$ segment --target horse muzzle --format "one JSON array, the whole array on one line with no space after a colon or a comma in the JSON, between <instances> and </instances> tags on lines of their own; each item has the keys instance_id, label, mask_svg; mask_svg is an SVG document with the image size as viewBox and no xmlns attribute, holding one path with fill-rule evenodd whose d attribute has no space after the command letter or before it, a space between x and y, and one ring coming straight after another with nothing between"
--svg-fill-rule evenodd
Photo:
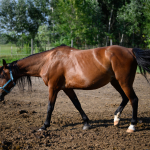
<instances>
[{"instance_id":1,"label":"horse muzzle","mask_svg":"<svg viewBox=\"0 0 150 150\"><path fill-rule=\"evenodd\" d=\"M0 102L4 100L5 93L4 95L4 93L0 93Z\"/></svg>"}]
</instances>

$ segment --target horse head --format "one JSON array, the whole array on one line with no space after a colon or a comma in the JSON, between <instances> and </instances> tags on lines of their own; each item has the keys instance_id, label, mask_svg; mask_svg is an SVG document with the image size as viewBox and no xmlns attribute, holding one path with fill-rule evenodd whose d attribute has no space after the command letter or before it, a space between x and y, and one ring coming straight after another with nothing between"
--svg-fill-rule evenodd
<instances>
[{"instance_id":1,"label":"horse head","mask_svg":"<svg viewBox=\"0 0 150 150\"><path fill-rule=\"evenodd\" d=\"M0 67L0 101L3 101L4 100L4 96L8 94L15 85L16 84L13 77L12 71L12 67L11 65L7 65L6 61L4 59L3 62L3 66Z\"/></svg>"}]
</instances>

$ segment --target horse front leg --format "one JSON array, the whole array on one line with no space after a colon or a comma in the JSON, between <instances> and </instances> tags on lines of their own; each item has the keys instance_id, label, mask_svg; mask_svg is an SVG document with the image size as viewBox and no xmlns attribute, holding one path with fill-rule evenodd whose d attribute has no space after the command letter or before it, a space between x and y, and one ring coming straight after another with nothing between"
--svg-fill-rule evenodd
<instances>
[{"instance_id":1,"label":"horse front leg","mask_svg":"<svg viewBox=\"0 0 150 150\"><path fill-rule=\"evenodd\" d=\"M79 112L84 122L83 130L86 130L92 127L89 125L89 119L83 110L79 101L73 89L65 89L63 90L65 93L70 99L74 105L75 107Z\"/></svg>"},{"instance_id":2,"label":"horse front leg","mask_svg":"<svg viewBox=\"0 0 150 150\"><path fill-rule=\"evenodd\" d=\"M120 105L117 109L114 114L114 126L118 126L119 125L120 117L121 114L124 108L127 104L129 100L128 99L124 99L124 97Z\"/></svg>"},{"instance_id":3,"label":"horse front leg","mask_svg":"<svg viewBox=\"0 0 150 150\"><path fill-rule=\"evenodd\" d=\"M55 91L51 88L49 88L49 100L48 104L47 113L46 121L45 121L43 126L39 129L39 131L43 130L47 130L45 129L50 126L51 116L54 109L54 107L57 95L58 91Z\"/></svg>"}]
</instances>

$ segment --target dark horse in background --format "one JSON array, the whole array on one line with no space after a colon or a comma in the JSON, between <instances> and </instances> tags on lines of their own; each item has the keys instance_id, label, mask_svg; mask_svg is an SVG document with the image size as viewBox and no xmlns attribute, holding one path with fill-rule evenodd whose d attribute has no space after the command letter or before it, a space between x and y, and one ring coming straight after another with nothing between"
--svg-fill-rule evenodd
<instances>
[{"instance_id":1,"label":"dark horse in background","mask_svg":"<svg viewBox=\"0 0 150 150\"><path fill-rule=\"evenodd\" d=\"M132 108L132 114L131 125L128 127L127 132L134 132L137 121L138 99L133 89L133 83L136 73L137 65L139 65L141 73L146 77L146 71L150 73L150 51L133 48L127 48L119 46L111 46L92 49L86 50L79 50L65 45L61 45L51 50L36 54L30 56L14 62L7 64L5 60L3 60L3 65L0 69L0 101L4 100L4 96L14 87L17 81L23 81L23 77L27 77L30 84L31 82L30 76L41 77L45 84L49 89L49 98L46 121L40 130L46 130L50 125L51 116L53 111L56 100L57 95L60 90L63 90L65 93L71 100L74 105L81 115L84 122L83 129L90 129L89 120L87 116L83 110L77 97L73 89L82 89L87 90L96 89L102 87L110 82L113 87L120 93L122 97L122 101L119 107L115 112L114 119L114 125L119 125L119 117L125 106L130 101Z\"/></svg>"}]
</instances>

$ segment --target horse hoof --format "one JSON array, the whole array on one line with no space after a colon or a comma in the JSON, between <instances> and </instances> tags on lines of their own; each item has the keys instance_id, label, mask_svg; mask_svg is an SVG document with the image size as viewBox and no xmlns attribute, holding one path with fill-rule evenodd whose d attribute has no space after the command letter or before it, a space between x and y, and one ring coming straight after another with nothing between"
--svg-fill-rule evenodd
<instances>
[{"instance_id":1,"label":"horse hoof","mask_svg":"<svg viewBox=\"0 0 150 150\"><path fill-rule=\"evenodd\" d=\"M136 131L135 130L129 129L128 128L126 132L128 133L132 133Z\"/></svg>"},{"instance_id":2,"label":"horse hoof","mask_svg":"<svg viewBox=\"0 0 150 150\"><path fill-rule=\"evenodd\" d=\"M131 124L128 128L126 132L128 133L132 133L135 132L135 126Z\"/></svg>"},{"instance_id":3,"label":"horse hoof","mask_svg":"<svg viewBox=\"0 0 150 150\"><path fill-rule=\"evenodd\" d=\"M37 131L42 131L46 130L47 127L44 125Z\"/></svg>"},{"instance_id":4,"label":"horse hoof","mask_svg":"<svg viewBox=\"0 0 150 150\"><path fill-rule=\"evenodd\" d=\"M92 127L88 124L83 126L83 130L87 130L91 128Z\"/></svg>"},{"instance_id":5,"label":"horse hoof","mask_svg":"<svg viewBox=\"0 0 150 150\"><path fill-rule=\"evenodd\" d=\"M118 126L119 125L119 121L114 121L114 126Z\"/></svg>"}]
</instances>

